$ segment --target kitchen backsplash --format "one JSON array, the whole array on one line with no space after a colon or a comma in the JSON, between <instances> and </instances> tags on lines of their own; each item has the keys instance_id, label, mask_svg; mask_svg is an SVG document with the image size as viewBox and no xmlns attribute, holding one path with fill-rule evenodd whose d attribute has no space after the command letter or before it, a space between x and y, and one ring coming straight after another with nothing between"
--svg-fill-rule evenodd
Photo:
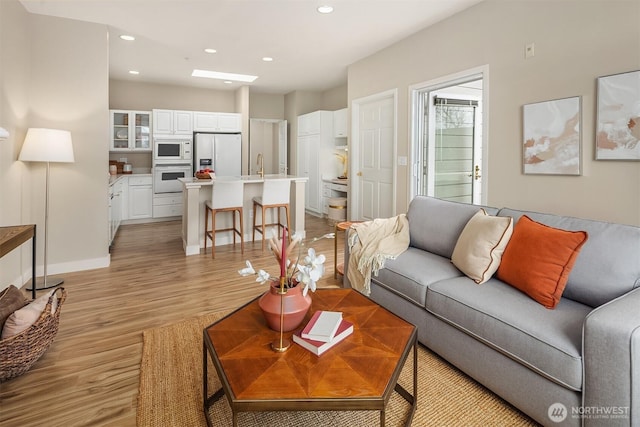
<instances>
[{"instance_id":1,"label":"kitchen backsplash","mask_svg":"<svg viewBox=\"0 0 640 427\"><path fill-rule=\"evenodd\" d=\"M129 152L125 153L109 153L109 161L123 161L123 159L126 159L125 163L131 164L133 173L150 173L152 165L152 155L150 152L140 153L136 153ZM109 167L105 164L105 168Z\"/></svg>"}]
</instances>

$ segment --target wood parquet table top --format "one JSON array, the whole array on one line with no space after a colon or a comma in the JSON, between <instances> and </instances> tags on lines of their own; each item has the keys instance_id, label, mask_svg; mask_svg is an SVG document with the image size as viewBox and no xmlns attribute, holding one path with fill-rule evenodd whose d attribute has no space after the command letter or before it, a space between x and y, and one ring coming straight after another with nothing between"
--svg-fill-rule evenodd
<instances>
[{"instance_id":1,"label":"wood parquet table top","mask_svg":"<svg viewBox=\"0 0 640 427\"><path fill-rule=\"evenodd\" d=\"M317 290L312 296L312 306L301 326L302 328L316 310L342 311L344 319L354 324L354 333L318 357L292 341L290 332L284 335L293 342L290 349L284 353L276 353L271 348L271 344L280 334L268 328L256 300L251 302L227 317L205 329L204 337L228 398L233 402L252 401L278 401L285 406L288 399L295 401L334 400L338 407L340 399L348 399L353 406L353 399L363 399L371 409L371 401L386 402L397 381L402 365L415 341L416 328L359 293L348 289Z\"/></svg>"}]
</instances>

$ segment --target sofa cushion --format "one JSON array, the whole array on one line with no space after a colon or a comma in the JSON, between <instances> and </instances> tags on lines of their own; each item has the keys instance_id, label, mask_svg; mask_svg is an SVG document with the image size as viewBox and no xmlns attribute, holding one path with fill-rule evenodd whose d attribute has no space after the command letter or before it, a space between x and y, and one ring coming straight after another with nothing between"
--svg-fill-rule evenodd
<instances>
[{"instance_id":1,"label":"sofa cushion","mask_svg":"<svg viewBox=\"0 0 640 427\"><path fill-rule=\"evenodd\" d=\"M410 245L450 259L460 234L471 217L479 211L481 206L442 200L425 196L416 196L411 202L407 214L410 226ZM484 207L489 214L498 213L496 208Z\"/></svg>"},{"instance_id":2,"label":"sofa cushion","mask_svg":"<svg viewBox=\"0 0 640 427\"><path fill-rule=\"evenodd\" d=\"M511 217L490 216L482 208L467 223L459 237L453 252L451 260L455 266L478 284L486 282L497 270L500 264L503 253L513 231L513 222Z\"/></svg>"},{"instance_id":3,"label":"sofa cushion","mask_svg":"<svg viewBox=\"0 0 640 427\"><path fill-rule=\"evenodd\" d=\"M455 277L462 276L461 272L453 265L449 259L418 249L410 247L394 260L387 260L383 269L379 270L378 276L371 277L373 282L422 307L425 306L427 286L438 281Z\"/></svg>"},{"instance_id":4,"label":"sofa cushion","mask_svg":"<svg viewBox=\"0 0 640 427\"><path fill-rule=\"evenodd\" d=\"M570 300L562 299L555 310L547 310L516 289L494 278L479 287L467 277L460 277L434 283L428 287L426 308L432 314L551 380L579 392L582 387L582 323L592 308Z\"/></svg>"},{"instance_id":5,"label":"sofa cushion","mask_svg":"<svg viewBox=\"0 0 640 427\"><path fill-rule=\"evenodd\" d=\"M560 300L570 273L581 248L588 237L586 232L580 231L567 231L548 226L534 221L524 214L517 222L511 239L505 251L497 273L498 278L522 291L547 308L554 308Z\"/></svg>"},{"instance_id":6,"label":"sofa cushion","mask_svg":"<svg viewBox=\"0 0 640 427\"><path fill-rule=\"evenodd\" d=\"M590 220L503 208L498 215L513 217L514 221L524 214L541 223L566 230L585 230L589 236L588 240L583 246L570 274L562 298L568 298L593 307L597 307L622 295L635 288L640 287L640 227Z\"/></svg>"}]
</instances>

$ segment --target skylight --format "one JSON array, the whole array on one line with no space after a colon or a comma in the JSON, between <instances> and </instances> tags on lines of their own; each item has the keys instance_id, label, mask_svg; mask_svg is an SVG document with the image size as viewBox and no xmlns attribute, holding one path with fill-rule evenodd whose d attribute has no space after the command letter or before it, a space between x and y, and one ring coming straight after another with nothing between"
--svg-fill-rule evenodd
<instances>
[{"instance_id":1,"label":"skylight","mask_svg":"<svg viewBox=\"0 0 640 427\"><path fill-rule=\"evenodd\" d=\"M232 73L227 73L214 71L194 69L192 73L192 77L201 77L214 79L227 80L237 81L244 82L252 82L256 80L258 76L249 75Z\"/></svg>"}]
</instances>

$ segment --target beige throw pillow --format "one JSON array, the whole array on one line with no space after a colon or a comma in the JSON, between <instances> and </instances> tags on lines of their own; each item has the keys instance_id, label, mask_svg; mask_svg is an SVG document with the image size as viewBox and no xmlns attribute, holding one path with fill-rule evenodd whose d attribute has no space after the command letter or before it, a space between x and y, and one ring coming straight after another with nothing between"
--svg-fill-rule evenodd
<instances>
[{"instance_id":1,"label":"beige throw pillow","mask_svg":"<svg viewBox=\"0 0 640 427\"><path fill-rule=\"evenodd\" d=\"M452 263L467 276L479 284L486 282L497 271L506 246L513 232L513 218L507 217L490 216L482 209L468 221L459 237L452 255Z\"/></svg>"},{"instance_id":2,"label":"beige throw pillow","mask_svg":"<svg viewBox=\"0 0 640 427\"><path fill-rule=\"evenodd\" d=\"M11 314L25 305L26 299L21 291L13 285L11 285L0 292L0 331Z\"/></svg>"},{"instance_id":3,"label":"beige throw pillow","mask_svg":"<svg viewBox=\"0 0 640 427\"><path fill-rule=\"evenodd\" d=\"M4 339L18 334L27 329L37 321L45 308L50 296L55 292L55 289L39 297L27 305L11 314L7 319L2 330L1 339ZM51 313L54 314L57 307L57 297L55 297L52 304Z\"/></svg>"}]
</instances>

